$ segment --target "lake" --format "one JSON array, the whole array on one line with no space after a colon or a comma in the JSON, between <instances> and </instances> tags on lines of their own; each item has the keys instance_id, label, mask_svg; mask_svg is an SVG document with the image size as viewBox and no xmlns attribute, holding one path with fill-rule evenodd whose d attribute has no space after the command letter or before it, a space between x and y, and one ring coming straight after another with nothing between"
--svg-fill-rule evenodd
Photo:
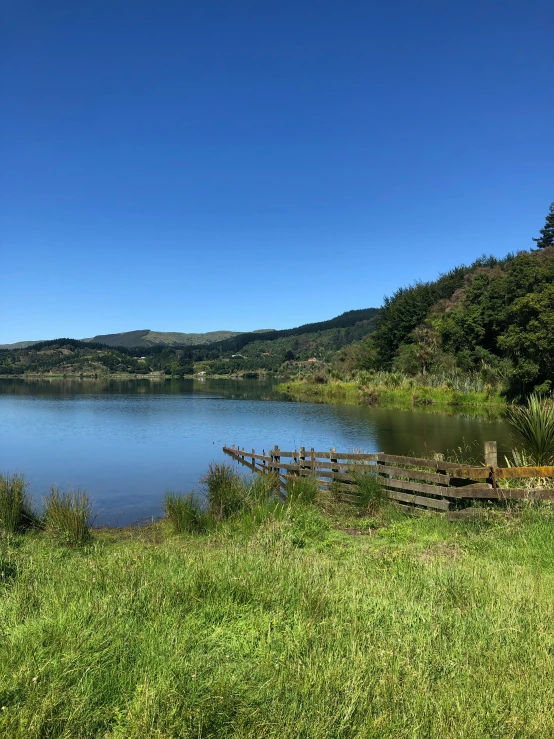
<instances>
[{"instance_id":1,"label":"lake","mask_svg":"<svg viewBox=\"0 0 554 739\"><path fill-rule=\"evenodd\" d=\"M211 461L223 461L222 447L234 445L259 451L278 445L281 449L310 448L426 455L436 452L448 453L472 443L473 455L481 454L484 441L497 440L500 456L511 448L508 431L503 420L490 421L419 411L403 411L378 408L289 402L273 389L276 381L248 380L122 380L0 379L0 473L24 472L30 492L38 503L53 484L87 489L97 512L96 524L124 525L140 519L160 515L164 492L169 489L187 492L194 488L201 492L199 481Z\"/></svg>"}]
</instances>

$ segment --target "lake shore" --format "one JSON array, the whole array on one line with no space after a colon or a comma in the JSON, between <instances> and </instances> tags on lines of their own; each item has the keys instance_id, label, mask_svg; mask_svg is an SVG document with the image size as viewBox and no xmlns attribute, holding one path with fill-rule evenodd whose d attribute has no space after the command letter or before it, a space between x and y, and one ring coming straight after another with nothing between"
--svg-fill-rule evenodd
<instances>
[{"instance_id":1,"label":"lake shore","mask_svg":"<svg viewBox=\"0 0 554 739\"><path fill-rule=\"evenodd\" d=\"M506 400L496 393L482 392L472 392L466 393L443 387L435 388L422 386L393 388L380 385L364 386L358 383L333 380L322 383L310 382L302 380L290 380L275 386L275 390L296 401L337 404L378 406L398 410L430 410L434 412L455 413L460 412L491 417L500 417L506 409Z\"/></svg>"}]
</instances>

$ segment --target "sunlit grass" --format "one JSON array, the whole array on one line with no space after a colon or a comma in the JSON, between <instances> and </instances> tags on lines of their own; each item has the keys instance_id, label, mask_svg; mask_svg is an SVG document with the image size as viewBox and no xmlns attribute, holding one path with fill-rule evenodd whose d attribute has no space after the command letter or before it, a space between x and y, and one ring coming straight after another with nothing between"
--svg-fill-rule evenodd
<instances>
[{"instance_id":1,"label":"sunlit grass","mask_svg":"<svg viewBox=\"0 0 554 739\"><path fill-rule=\"evenodd\" d=\"M46 737L247 737L272 739L378 737L399 739L515 737L529 739L554 735L554 519L549 507L485 511L480 523L453 522L433 515L361 518L355 507L339 506L329 512L297 500L295 505L271 504L233 514L207 533L177 535L168 520L140 530L94 531L86 547L60 547L42 531L0 539L0 736L30 739Z\"/></svg>"}]
</instances>

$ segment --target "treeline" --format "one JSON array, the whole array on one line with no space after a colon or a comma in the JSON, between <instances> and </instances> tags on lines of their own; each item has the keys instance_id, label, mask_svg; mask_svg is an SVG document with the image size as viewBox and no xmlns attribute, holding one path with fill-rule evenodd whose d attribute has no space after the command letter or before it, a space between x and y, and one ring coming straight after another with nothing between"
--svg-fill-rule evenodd
<instances>
[{"instance_id":1,"label":"treeline","mask_svg":"<svg viewBox=\"0 0 554 739\"><path fill-rule=\"evenodd\" d=\"M549 392L554 380L554 246L545 246L539 250L509 255L501 260L491 257L483 257L468 267L460 266L435 281L400 289L385 301L378 328L369 339L347 348L336 356L336 364L346 371L374 369L396 371L411 375L448 372L479 373L491 382L502 385L509 398L522 398L532 391Z\"/></svg>"}]
</instances>

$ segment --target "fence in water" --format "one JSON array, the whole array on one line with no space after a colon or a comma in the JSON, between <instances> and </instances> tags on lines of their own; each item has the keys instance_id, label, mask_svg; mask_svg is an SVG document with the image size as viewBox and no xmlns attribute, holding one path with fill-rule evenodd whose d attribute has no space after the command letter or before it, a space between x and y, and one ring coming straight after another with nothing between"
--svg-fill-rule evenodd
<instances>
[{"instance_id":1,"label":"fence in water","mask_svg":"<svg viewBox=\"0 0 554 739\"><path fill-rule=\"evenodd\" d=\"M297 476L310 476L316 479L321 490L330 490L347 498L357 493L356 479L361 474L374 474L379 476L391 499L403 504L446 512L463 501L480 500L554 500L554 491L539 484L541 480L554 477L554 467L498 467L496 442L486 442L484 450L485 466L474 466L445 461L439 457L428 459L387 454L380 452L371 454L338 452L333 448L327 451L318 451L302 447L298 450L284 451L277 446L262 454L234 447L223 447L223 451L233 459L258 474L277 473L284 496L288 479ZM514 480L536 481L536 487L511 487Z\"/></svg>"}]
</instances>

